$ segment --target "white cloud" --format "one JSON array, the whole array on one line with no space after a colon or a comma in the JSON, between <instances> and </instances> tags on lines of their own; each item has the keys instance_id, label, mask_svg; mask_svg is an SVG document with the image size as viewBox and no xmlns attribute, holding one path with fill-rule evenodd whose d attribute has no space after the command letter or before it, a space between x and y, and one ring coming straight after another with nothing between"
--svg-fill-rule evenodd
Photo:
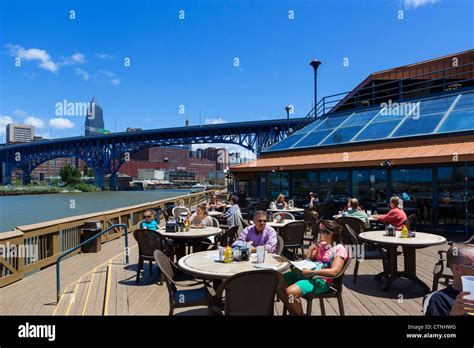
<instances>
[{"instance_id":1,"label":"white cloud","mask_svg":"<svg viewBox=\"0 0 474 348\"><path fill-rule=\"evenodd\" d=\"M11 123L13 123L13 119L9 116L3 115L4 116L0 116L0 135L5 135L6 131L6 126Z\"/></svg>"},{"instance_id":2,"label":"white cloud","mask_svg":"<svg viewBox=\"0 0 474 348\"><path fill-rule=\"evenodd\" d=\"M227 122L223 119L219 117L220 118L208 118L204 120L205 124L218 124L225 123Z\"/></svg>"},{"instance_id":3,"label":"white cloud","mask_svg":"<svg viewBox=\"0 0 474 348\"><path fill-rule=\"evenodd\" d=\"M36 75L35 73L31 72L27 72L25 73L24 73L20 76L22 76L29 79L34 79Z\"/></svg>"},{"instance_id":4,"label":"white cloud","mask_svg":"<svg viewBox=\"0 0 474 348\"><path fill-rule=\"evenodd\" d=\"M31 116L25 111L20 109L16 109L11 113L14 115L18 117L25 118Z\"/></svg>"},{"instance_id":5,"label":"white cloud","mask_svg":"<svg viewBox=\"0 0 474 348\"><path fill-rule=\"evenodd\" d=\"M431 4L433 4L438 2L441 0L404 0L404 7L407 9L416 9L416 8Z\"/></svg>"},{"instance_id":6,"label":"white cloud","mask_svg":"<svg viewBox=\"0 0 474 348\"><path fill-rule=\"evenodd\" d=\"M151 118L146 118L145 117L144 122L151 122Z\"/></svg>"},{"instance_id":7,"label":"white cloud","mask_svg":"<svg viewBox=\"0 0 474 348\"><path fill-rule=\"evenodd\" d=\"M95 54L95 57L102 59L115 59L115 56L107 54L103 54L104 53L100 54Z\"/></svg>"},{"instance_id":8,"label":"white cloud","mask_svg":"<svg viewBox=\"0 0 474 348\"><path fill-rule=\"evenodd\" d=\"M6 46L9 50L10 55L28 61L39 61L38 66L44 69L54 73L58 71L58 65L52 61L50 56L45 50L34 48L26 49L21 46L8 44L4 46Z\"/></svg>"},{"instance_id":9,"label":"white cloud","mask_svg":"<svg viewBox=\"0 0 474 348\"><path fill-rule=\"evenodd\" d=\"M81 76L83 80L89 80L90 76L87 72L87 71L84 70L80 68L76 68L75 72L76 72L77 75Z\"/></svg>"},{"instance_id":10,"label":"white cloud","mask_svg":"<svg viewBox=\"0 0 474 348\"><path fill-rule=\"evenodd\" d=\"M69 129L74 128L74 123L69 120L70 119L60 118L54 118L49 120L49 126L56 129Z\"/></svg>"},{"instance_id":11,"label":"white cloud","mask_svg":"<svg viewBox=\"0 0 474 348\"><path fill-rule=\"evenodd\" d=\"M84 54L78 52L69 57L61 57L61 61L58 65L62 66L67 65L69 65L82 64L86 62Z\"/></svg>"},{"instance_id":12,"label":"white cloud","mask_svg":"<svg viewBox=\"0 0 474 348\"><path fill-rule=\"evenodd\" d=\"M44 128L45 124L45 123L42 119L32 116L28 117L24 120L24 122L25 124L35 126L33 127L40 128Z\"/></svg>"},{"instance_id":13,"label":"white cloud","mask_svg":"<svg viewBox=\"0 0 474 348\"><path fill-rule=\"evenodd\" d=\"M112 84L116 85L120 84L120 79L113 73L109 70L100 70L98 74L99 77L103 77L109 80Z\"/></svg>"}]
</instances>

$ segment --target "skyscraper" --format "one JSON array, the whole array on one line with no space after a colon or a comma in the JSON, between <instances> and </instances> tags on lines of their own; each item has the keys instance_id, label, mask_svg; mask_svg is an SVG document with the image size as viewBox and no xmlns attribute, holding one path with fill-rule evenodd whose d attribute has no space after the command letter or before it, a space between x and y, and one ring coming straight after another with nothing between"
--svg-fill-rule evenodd
<instances>
[{"instance_id":1,"label":"skyscraper","mask_svg":"<svg viewBox=\"0 0 474 348\"><path fill-rule=\"evenodd\" d=\"M11 123L6 126L6 144L24 143L32 142L34 138L35 128L34 126L22 124L15 124Z\"/></svg>"},{"instance_id":2,"label":"skyscraper","mask_svg":"<svg viewBox=\"0 0 474 348\"><path fill-rule=\"evenodd\" d=\"M85 136L95 135L104 133L104 129L103 112L102 108L98 105L94 96L88 107L87 112L85 124Z\"/></svg>"}]
</instances>

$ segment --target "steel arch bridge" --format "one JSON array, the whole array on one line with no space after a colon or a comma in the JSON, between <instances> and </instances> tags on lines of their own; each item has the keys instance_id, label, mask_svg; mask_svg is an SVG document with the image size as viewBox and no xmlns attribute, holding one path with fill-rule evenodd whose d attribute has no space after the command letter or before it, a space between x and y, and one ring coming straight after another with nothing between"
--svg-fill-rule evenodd
<instances>
[{"instance_id":1,"label":"steel arch bridge","mask_svg":"<svg viewBox=\"0 0 474 348\"><path fill-rule=\"evenodd\" d=\"M37 166L52 159L66 157L74 157L83 160L94 172L94 180L96 185L103 188L105 174L111 174L110 187L117 187L117 172L130 154L145 148L160 146L213 143L237 144L258 154L262 149L283 139L288 135L288 130L295 129L301 122L303 118L294 118L289 120L283 119L233 123L226 123L213 125L181 127L109 134L84 137L76 137L57 139L32 143L12 145L0 147L0 161L2 165L2 183L9 183L13 172L20 169L23 173L23 182L29 182L31 173Z\"/></svg>"}]
</instances>

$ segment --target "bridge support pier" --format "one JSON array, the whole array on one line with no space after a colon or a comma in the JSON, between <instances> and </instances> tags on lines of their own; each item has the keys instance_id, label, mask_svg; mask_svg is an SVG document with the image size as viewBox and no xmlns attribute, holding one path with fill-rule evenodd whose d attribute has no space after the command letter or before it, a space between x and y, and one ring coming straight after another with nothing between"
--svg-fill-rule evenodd
<instances>
[{"instance_id":1,"label":"bridge support pier","mask_svg":"<svg viewBox=\"0 0 474 348\"><path fill-rule=\"evenodd\" d=\"M6 164L5 162L1 164L1 174L2 184L5 185L11 184L11 167L7 162Z\"/></svg>"},{"instance_id":2,"label":"bridge support pier","mask_svg":"<svg viewBox=\"0 0 474 348\"><path fill-rule=\"evenodd\" d=\"M119 184L118 181L118 177L116 173L112 174L111 174L109 178L109 190L112 191L117 191L118 189Z\"/></svg>"},{"instance_id":3,"label":"bridge support pier","mask_svg":"<svg viewBox=\"0 0 474 348\"><path fill-rule=\"evenodd\" d=\"M104 175L103 171L94 171L94 186L95 186L101 189L104 189Z\"/></svg>"}]
</instances>

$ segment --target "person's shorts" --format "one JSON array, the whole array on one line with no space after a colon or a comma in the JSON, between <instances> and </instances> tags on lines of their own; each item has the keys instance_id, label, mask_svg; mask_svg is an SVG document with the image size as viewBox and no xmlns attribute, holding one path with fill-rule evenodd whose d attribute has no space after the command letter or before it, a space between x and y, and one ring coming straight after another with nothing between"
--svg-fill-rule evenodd
<instances>
[{"instance_id":1,"label":"person's shorts","mask_svg":"<svg viewBox=\"0 0 474 348\"><path fill-rule=\"evenodd\" d=\"M315 294L322 293L329 291L329 285L321 278L317 278L313 280L306 278L296 277L291 271L283 274L285 280L288 285L296 284L300 289L302 293L302 297L312 292L317 293Z\"/></svg>"}]
</instances>

